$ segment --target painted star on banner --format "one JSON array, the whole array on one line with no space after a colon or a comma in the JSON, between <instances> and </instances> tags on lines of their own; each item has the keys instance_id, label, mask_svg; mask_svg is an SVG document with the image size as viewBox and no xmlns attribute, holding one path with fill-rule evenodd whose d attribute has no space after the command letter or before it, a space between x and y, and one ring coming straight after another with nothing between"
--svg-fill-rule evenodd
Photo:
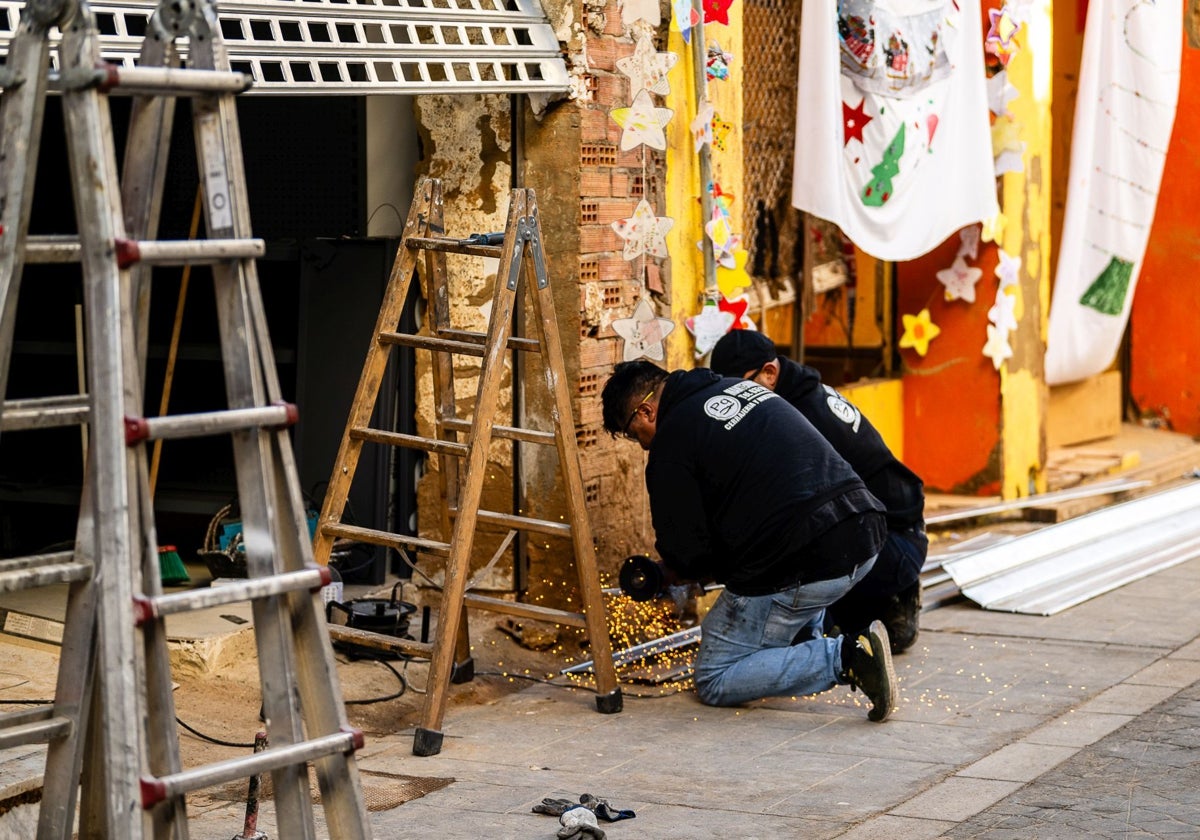
<instances>
[{"instance_id":1,"label":"painted star on banner","mask_svg":"<svg viewBox=\"0 0 1200 840\"><path fill-rule=\"evenodd\" d=\"M986 84L990 111L998 117L1009 115L1008 103L1019 95L1016 87L1009 83L1006 70L1002 70L991 77Z\"/></svg>"},{"instance_id":2,"label":"painted star on banner","mask_svg":"<svg viewBox=\"0 0 1200 840\"><path fill-rule=\"evenodd\" d=\"M642 89L636 95L631 106L627 108L618 108L611 111L610 116L623 128L620 145L621 151L627 151L644 144L659 150L666 150L667 144L664 129L674 113L673 109L655 107L651 93Z\"/></svg>"},{"instance_id":3,"label":"painted star on banner","mask_svg":"<svg viewBox=\"0 0 1200 840\"><path fill-rule=\"evenodd\" d=\"M1007 332L1017 328L1018 323L1015 314L1016 296L1008 294L1002 287L997 289L994 305L988 311L987 315L989 320L1000 330Z\"/></svg>"},{"instance_id":4,"label":"painted star on banner","mask_svg":"<svg viewBox=\"0 0 1200 840\"><path fill-rule=\"evenodd\" d=\"M982 350L982 354L992 359L995 369L998 371L1005 360L1012 357L1013 351L1008 341L1008 331L999 329L994 324L987 324L987 341Z\"/></svg>"},{"instance_id":5,"label":"painted star on banner","mask_svg":"<svg viewBox=\"0 0 1200 840\"><path fill-rule=\"evenodd\" d=\"M960 232L960 245L956 255L957 257L977 259L980 239L980 228L974 225L961 229Z\"/></svg>"},{"instance_id":6,"label":"painted star on banner","mask_svg":"<svg viewBox=\"0 0 1200 840\"><path fill-rule=\"evenodd\" d=\"M623 256L625 260L632 260L644 253L654 257L663 258L669 256L665 237L674 224L674 219L667 217L658 217L649 203L644 198L638 204L632 217L612 222L611 228L624 240Z\"/></svg>"},{"instance_id":7,"label":"painted star on banner","mask_svg":"<svg viewBox=\"0 0 1200 840\"><path fill-rule=\"evenodd\" d=\"M621 0L621 11L622 23L626 26L631 26L637 21L642 20L657 28L661 23L661 13L658 0Z\"/></svg>"},{"instance_id":8,"label":"painted star on banner","mask_svg":"<svg viewBox=\"0 0 1200 840\"><path fill-rule=\"evenodd\" d=\"M975 285L982 276L982 270L968 265L962 257L956 257L954 261L950 267L936 272L937 279L945 286L945 299L949 301L960 299L972 304L975 300Z\"/></svg>"},{"instance_id":9,"label":"painted star on banner","mask_svg":"<svg viewBox=\"0 0 1200 840\"><path fill-rule=\"evenodd\" d=\"M999 278L1001 290L1019 285L1019 275L1022 264L1021 256L1011 256L1002 249L998 249L999 262L995 269L995 275Z\"/></svg>"},{"instance_id":10,"label":"painted star on banner","mask_svg":"<svg viewBox=\"0 0 1200 840\"><path fill-rule=\"evenodd\" d=\"M668 74L680 57L674 52L657 52L650 37L644 35L638 39L633 55L617 60L616 67L630 79L631 90L635 92L645 90L664 97L670 93Z\"/></svg>"},{"instance_id":11,"label":"painted star on banner","mask_svg":"<svg viewBox=\"0 0 1200 840\"><path fill-rule=\"evenodd\" d=\"M659 361L665 359L664 340L675 327L674 322L666 318L659 318L648 300L644 297L639 300L631 317L627 318L614 319L612 323L613 330L624 340L623 361L630 361L644 357Z\"/></svg>"},{"instance_id":12,"label":"painted star on banner","mask_svg":"<svg viewBox=\"0 0 1200 840\"><path fill-rule=\"evenodd\" d=\"M874 117L868 116L864 113L865 103L865 98L862 98L857 106L852 108L844 100L842 104L843 112L843 127L844 147L853 139L857 139L859 143L863 143L863 131L868 123L872 121Z\"/></svg>"},{"instance_id":13,"label":"painted star on banner","mask_svg":"<svg viewBox=\"0 0 1200 840\"><path fill-rule=\"evenodd\" d=\"M904 332L898 343L900 348L913 348L922 358L927 354L930 342L940 334L940 328L932 322L928 309L924 308L916 315L902 314Z\"/></svg>"},{"instance_id":14,"label":"painted star on banner","mask_svg":"<svg viewBox=\"0 0 1200 840\"><path fill-rule=\"evenodd\" d=\"M720 338L728 332L734 324L735 317L732 313L721 310L717 304L710 300L705 302L700 313L686 319L685 325L694 338L696 358L701 358L710 352Z\"/></svg>"},{"instance_id":15,"label":"painted star on banner","mask_svg":"<svg viewBox=\"0 0 1200 840\"><path fill-rule=\"evenodd\" d=\"M712 121L715 114L713 107L710 103L706 102L698 110L697 115L690 125L694 146L694 151L698 153L705 144L712 145L713 135Z\"/></svg>"}]
</instances>

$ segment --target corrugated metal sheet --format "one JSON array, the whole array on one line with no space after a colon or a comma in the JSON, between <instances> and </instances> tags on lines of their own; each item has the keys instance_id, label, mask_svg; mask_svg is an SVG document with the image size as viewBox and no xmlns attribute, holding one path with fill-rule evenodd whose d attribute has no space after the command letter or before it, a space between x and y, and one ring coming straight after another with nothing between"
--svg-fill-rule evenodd
<instances>
[{"instance_id":1,"label":"corrugated metal sheet","mask_svg":"<svg viewBox=\"0 0 1200 840\"><path fill-rule=\"evenodd\" d=\"M1200 482L1193 482L1174 489L1147 496L1048 527L943 563L963 594L987 609L1049 616L1125 584L1200 555Z\"/></svg>"},{"instance_id":2,"label":"corrugated metal sheet","mask_svg":"<svg viewBox=\"0 0 1200 840\"><path fill-rule=\"evenodd\" d=\"M537 0L244 0L219 4L219 14L233 69L248 73L255 82L250 94L301 95L305 94L438 93L556 93L568 90L569 80L559 43ZM155 0L90 3L102 34L102 51L107 60L127 66L134 65ZM0 55L6 55L24 3L19 0L0 0ZM57 47L57 30L52 35L52 45Z\"/></svg>"}]
</instances>

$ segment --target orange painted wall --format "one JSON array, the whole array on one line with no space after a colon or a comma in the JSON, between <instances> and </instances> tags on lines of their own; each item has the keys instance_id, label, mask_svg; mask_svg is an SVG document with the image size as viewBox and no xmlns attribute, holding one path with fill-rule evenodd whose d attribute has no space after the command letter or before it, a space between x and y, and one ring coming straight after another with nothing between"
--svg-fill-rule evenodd
<instances>
[{"instance_id":1,"label":"orange painted wall","mask_svg":"<svg viewBox=\"0 0 1200 840\"><path fill-rule=\"evenodd\" d=\"M1200 300L1200 211L1196 199L1200 170L1200 50L1184 44L1179 100L1153 227L1136 291L1130 325L1131 352L1130 393L1142 412L1168 417L1175 431L1200 436L1200 328L1197 324Z\"/></svg>"},{"instance_id":2,"label":"orange painted wall","mask_svg":"<svg viewBox=\"0 0 1200 840\"><path fill-rule=\"evenodd\" d=\"M944 300L944 286L936 279L936 272L952 265L961 241L957 234L920 259L897 264L897 338L904 333L900 314L915 314L928 307L932 322L942 328L923 359L912 349L900 350L904 388L904 448L906 464L921 476L929 490L960 493L999 493L998 465L992 462L1000 441L1000 382L990 359L981 353L986 337L988 305L982 302L994 298L997 282L994 271L997 261L994 246L981 243L978 258L968 261L982 270L975 304Z\"/></svg>"}]
</instances>

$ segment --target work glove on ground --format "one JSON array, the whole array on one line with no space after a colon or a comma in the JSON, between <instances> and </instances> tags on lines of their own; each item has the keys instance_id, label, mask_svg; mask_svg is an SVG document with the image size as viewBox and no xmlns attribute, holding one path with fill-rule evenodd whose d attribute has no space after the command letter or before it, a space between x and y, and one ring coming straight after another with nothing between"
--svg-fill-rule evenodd
<instances>
[{"instance_id":1,"label":"work glove on ground","mask_svg":"<svg viewBox=\"0 0 1200 840\"><path fill-rule=\"evenodd\" d=\"M586 806L577 804L563 812L558 819L562 826L557 833L557 837L563 840L584 840L588 838L592 840L605 840L606 834L598 825L595 814Z\"/></svg>"},{"instance_id":2,"label":"work glove on ground","mask_svg":"<svg viewBox=\"0 0 1200 840\"><path fill-rule=\"evenodd\" d=\"M554 816L560 816L569 809L579 807L579 803L574 802L568 799L544 798L541 803L534 805L532 809L533 812Z\"/></svg>"},{"instance_id":3,"label":"work glove on ground","mask_svg":"<svg viewBox=\"0 0 1200 840\"><path fill-rule=\"evenodd\" d=\"M610 822L626 819L635 818L635 812L627 809L617 809L606 800L586 793L580 796L580 803L595 813L598 818Z\"/></svg>"}]
</instances>

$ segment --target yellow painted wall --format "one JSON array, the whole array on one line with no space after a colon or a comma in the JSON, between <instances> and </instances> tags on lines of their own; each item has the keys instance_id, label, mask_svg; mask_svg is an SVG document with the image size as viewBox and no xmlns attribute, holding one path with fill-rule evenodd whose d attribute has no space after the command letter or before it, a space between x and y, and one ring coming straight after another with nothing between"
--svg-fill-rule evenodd
<instances>
[{"instance_id":1,"label":"yellow painted wall","mask_svg":"<svg viewBox=\"0 0 1200 840\"><path fill-rule=\"evenodd\" d=\"M874 380L863 380L857 383L842 386L838 390L859 409L876 428L893 454L902 461L904 457L903 399L904 395L902 379L878 379Z\"/></svg>"}]
</instances>

